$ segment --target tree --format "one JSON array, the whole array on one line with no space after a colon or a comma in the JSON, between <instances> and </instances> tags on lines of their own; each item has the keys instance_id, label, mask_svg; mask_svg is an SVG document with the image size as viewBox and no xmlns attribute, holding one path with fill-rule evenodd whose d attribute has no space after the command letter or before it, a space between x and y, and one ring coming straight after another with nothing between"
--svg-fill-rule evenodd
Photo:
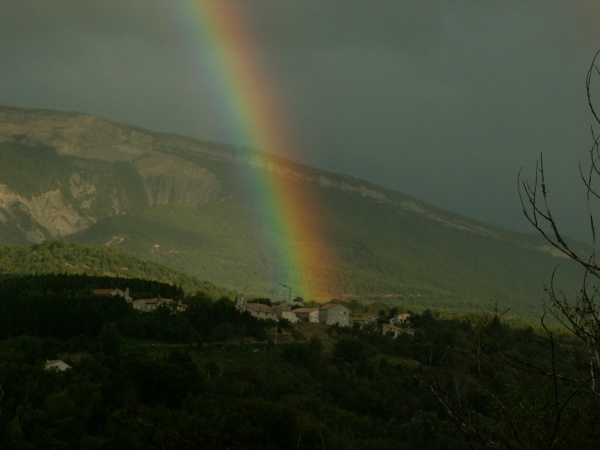
<instances>
[{"instance_id":1,"label":"tree","mask_svg":"<svg viewBox=\"0 0 600 450\"><path fill-rule=\"evenodd\" d=\"M585 186L592 242L588 246L572 242L560 230L552 210L542 154L537 164L534 180L523 179L519 173L519 192L523 213L530 223L552 247L582 268L583 280L579 294L573 298L556 287L554 272L547 290L550 301L541 320L542 332L535 337L532 329L518 331L504 325L498 313L493 317L467 321L473 338L456 346L447 336L440 336L436 325L428 358L425 383L455 425L455 433L467 448L590 448L596 445L598 433L595 424L600 417L600 389L597 385L600 372L600 306L597 302L600 288L600 263L596 258L596 235L593 211L600 199L600 189L595 186L600 180L600 136L592 128L589 168L580 167L580 175ZM589 106L596 125L600 125L600 118L594 109L592 81L600 75L600 51L594 56L586 78L586 89ZM561 332L549 324L547 315L553 316L563 328ZM424 313L421 334L432 332ZM442 342L445 348L438 359L435 342ZM433 422L428 414L420 427L429 427Z\"/></svg>"},{"instance_id":2,"label":"tree","mask_svg":"<svg viewBox=\"0 0 600 450\"><path fill-rule=\"evenodd\" d=\"M551 246L570 259L580 265L583 270L583 280L580 293L574 300L570 298L554 286L554 273L548 291L552 307L547 310L570 332L586 343L589 352L590 386L594 393L596 392L595 380L600 369L600 309L596 302L599 289L598 282L600 278L600 263L596 257L596 232L594 216L594 203L600 201L600 191L596 185L600 179L600 135L591 127L593 143L589 151L590 161L586 170L580 163L580 174L585 187L592 241L590 246L586 248L570 242L560 230L550 205L549 195L542 154L536 166L536 174L533 182L519 177L519 193L524 215L533 226ZM586 90L589 107L595 122L600 126L600 118L594 106L592 95L592 81L600 75L598 63L600 50L594 56L586 77Z\"/></svg>"},{"instance_id":3,"label":"tree","mask_svg":"<svg viewBox=\"0 0 600 450\"><path fill-rule=\"evenodd\" d=\"M394 317L398 315L399 311L399 307L391 307L389 308L380 310L377 320L377 323L381 329L382 324L388 324Z\"/></svg>"},{"instance_id":4,"label":"tree","mask_svg":"<svg viewBox=\"0 0 600 450\"><path fill-rule=\"evenodd\" d=\"M555 269L547 289L550 302L545 308L546 312L558 320L562 327L579 341L577 345L563 346L554 331L542 317L542 326L550 349L549 362L534 364L512 355L497 345L494 350L504 361L519 369L551 380L553 387L553 427L548 446L556 445L560 429L567 427L573 416L582 424L584 414L576 412L565 419L565 412L570 403L581 404L591 401L596 409L600 406L600 388L597 381L600 371L600 306L597 302L600 288L600 263L596 257L596 231L594 213L600 200L600 189L596 186L600 180L600 136L591 125L592 144L589 153L588 166L580 164L580 175L585 188L591 238L590 245L574 243L566 237L559 227L551 203L542 153L536 165L535 176L532 181L522 178L520 172L518 177L519 195L524 215L531 224L553 248L581 267L583 274L581 287L578 295L573 298L555 286ZM592 84L600 75L600 49L593 58L586 76L586 91L589 108L596 126L600 125L600 118L594 105ZM556 357L568 352L579 365L578 373L566 376L556 362Z\"/></svg>"},{"instance_id":5,"label":"tree","mask_svg":"<svg viewBox=\"0 0 600 450\"><path fill-rule=\"evenodd\" d=\"M100 349L105 353L109 355L115 355L118 353L121 343L121 336L114 322L104 323L97 337L97 340L100 346Z\"/></svg>"}]
</instances>

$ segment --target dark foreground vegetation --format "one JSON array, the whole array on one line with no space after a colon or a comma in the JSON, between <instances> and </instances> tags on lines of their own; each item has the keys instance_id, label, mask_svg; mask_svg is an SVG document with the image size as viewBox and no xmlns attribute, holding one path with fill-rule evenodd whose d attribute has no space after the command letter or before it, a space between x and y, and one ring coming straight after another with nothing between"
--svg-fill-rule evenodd
<instances>
[{"instance_id":1,"label":"dark foreground vegetation","mask_svg":"<svg viewBox=\"0 0 600 450\"><path fill-rule=\"evenodd\" d=\"M238 314L229 298L214 300L202 295L186 299L189 305L185 313L173 314L167 308L151 313L136 312L122 299L89 296L67 283L61 290L55 276L3 279L0 285L0 448L17 449L242 449L323 448L334 449L595 448L599 437L600 404L590 372L590 355L579 341L546 329L512 328L496 316L441 320L429 311L412 316L414 334L392 339L382 336L377 326L347 329L314 324L274 324ZM156 295L179 295L173 286L139 280L138 288ZM62 359L73 368L64 372L43 370L46 359Z\"/></svg>"}]
</instances>

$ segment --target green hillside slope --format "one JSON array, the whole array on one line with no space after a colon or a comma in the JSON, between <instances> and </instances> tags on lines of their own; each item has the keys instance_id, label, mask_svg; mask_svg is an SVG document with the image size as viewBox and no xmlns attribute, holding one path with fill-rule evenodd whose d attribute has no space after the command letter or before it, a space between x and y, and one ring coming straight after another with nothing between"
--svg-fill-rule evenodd
<instances>
[{"instance_id":1,"label":"green hillside slope","mask_svg":"<svg viewBox=\"0 0 600 450\"><path fill-rule=\"evenodd\" d=\"M543 288L558 265L561 285L570 292L576 290L581 276L567 260L549 254L538 239L513 233L443 211L405 195L357 179L312 168L253 150L201 141L113 123L84 114L0 107L0 243L39 243L51 237L106 247L112 247L138 258L164 264L180 272L252 296L266 296L276 299L287 299L289 285L293 296L307 296L301 289L301 277L308 274L315 284L315 297L306 300L328 301L332 298L348 300L382 299L412 307L474 310L510 309L515 317L540 317ZM273 185L310 194L311 204L287 206L286 216L292 223L312 226L319 233L296 242L284 242L285 236L275 233L267 219L263 198L256 191L255 180L270 177ZM325 250L326 260L310 261L305 273L291 272L281 248L303 249L317 246Z\"/></svg>"},{"instance_id":2,"label":"green hillside slope","mask_svg":"<svg viewBox=\"0 0 600 450\"><path fill-rule=\"evenodd\" d=\"M202 281L165 265L149 261L144 261L117 251L111 248L85 245L63 241L48 240L41 244L29 246L25 245L0 245L0 276L56 274L85 274L90 276L153 280L181 287L187 295L192 295L199 291L204 293L213 298L218 298L223 295L231 296L232 293L209 282Z\"/></svg>"}]
</instances>

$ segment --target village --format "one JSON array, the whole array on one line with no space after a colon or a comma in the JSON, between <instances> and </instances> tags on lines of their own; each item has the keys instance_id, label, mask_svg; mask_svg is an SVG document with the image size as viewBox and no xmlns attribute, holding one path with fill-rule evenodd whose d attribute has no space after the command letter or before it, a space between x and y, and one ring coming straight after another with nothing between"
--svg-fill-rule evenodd
<instances>
[{"instance_id":1,"label":"village","mask_svg":"<svg viewBox=\"0 0 600 450\"><path fill-rule=\"evenodd\" d=\"M238 294L236 298L235 307L240 314L247 314L259 320L268 320L278 323L282 321L288 321L292 324L300 322L319 324L342 327L354 327L358 329L369 327L376 330L378 322L376 317L352 317L348 308L343 305L335 303L324 304L317 307L305 307L304 303L299 301L283 301L272 306L256 302L245 302L243 295ZM183 313L188 307L181 301L159 297L144 299L133 299L130 294L129 289L109 288L107 289L92 289L90 293L95 296L124 299L133 309L142 313L151 313L161 309L166 310L171 314ZM410 321L410 313L395 314L388 322L381 324L381 334L395 339L401 334L413 335L412 325ZM51 360L47 359L44 370L63 372L72 368L69 364L61 360Z\"/></svg>"},{"instance_id":2,"label":"village","mask_svg":"<svg viewBox=\"0 0 600 450\"><path fill-rule=\"evenodd\" d=\"M341 327L356 327L360 329L366 326L375 326L377 322L377 317L352 317L350 310L341 304L333 303L324 304L319 307L306 308L302 302L285 301L272 306L259 303L245 303L242 295L238 295L236 299L236 309L241 312L246 312L257 319L278 321L283 319L293 323L301 321ZM382 324L382 335L394 338L403 333L412 334L410 319L410 313L396 314L386 323Z\"/></svg>"},{"instance_id":3,"label":"village","mask_svg":"<svg viewBox=\"0 0 600 450\"><path fill-rule=\"evenodd\" d=\"M322 304L318 307L305 307L304 303L299 301L284 301L271 305L255 302L245 302L243 294L237 294L235 308L241 313L247 313L258 320L271 320L276 322L286 320L293 324L298 322L317 323L333 326L346 327L356 327L360 329L366 326L375 326L378 318L373 316L365 317L351 317L351 311L346 307L337 303ZM159 297L147 299L134 299L130 296L129 289L109 288L111 289L93 289L91 293L98 296L121 297L136 310L142 312L151 312L163 308L167 308L173 313L184 312L187 306L181 301ZM382 335L395 338L402 334L413 334L412 326L410 320L410 313L400 313L390 318L388 322L382 324Z\"/></svg>"}]
</instances>

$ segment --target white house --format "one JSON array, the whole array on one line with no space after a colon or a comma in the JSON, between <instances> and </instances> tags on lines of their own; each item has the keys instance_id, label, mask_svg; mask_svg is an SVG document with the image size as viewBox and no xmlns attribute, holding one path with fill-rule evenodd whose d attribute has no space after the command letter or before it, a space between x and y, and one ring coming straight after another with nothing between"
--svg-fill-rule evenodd
<instances>
[{"instance_id":1,"label":"white house","mask_svg":"<svg viewBox=\"0 0 600 450\"><path fill-rule=\"evenodd\" d=\"M256 303L252 303L250 304L244 304L244 310L248 312L250 315L259 319L268 320L277 320L277 314L275 310L271 307L267 305Z\"/></svg>"},{"instance_id":2,"label":"white house","mask_svg":"<svg viewBox=\"0 0 600 450\"><path fill-rule=\"evenodd\" d=\"M71 369L72 367L68 364L61 360L47 360L46 359L45 370L58 371L65 371Z\"/></svg>"},{"instance_id":3,"label":"white house","mask_svg":"<svg viewBox=\"0 0 600 450\"><path fill-rule=\"evenodd\" d=\"M299 319L289 305L279 304L281 305L275 305L273 309L275 310L278 319L288 319L291 323L295 323L299 321Z\"/></svg>"},{"instance_id":4,"label":"white house","mask_svg":"<svg viewBox=\"0 0 600 450\"><path fill-rule=\"evenodd\" d=\"M245 303L242 295L238 295L236 298L236 308L240 313L247 312L252 316L258 319L267 320L272 320L277 321L278 317L277 313L274 308L270 307L270 306L258 303Z\"/></svg>"}]
</instances>

